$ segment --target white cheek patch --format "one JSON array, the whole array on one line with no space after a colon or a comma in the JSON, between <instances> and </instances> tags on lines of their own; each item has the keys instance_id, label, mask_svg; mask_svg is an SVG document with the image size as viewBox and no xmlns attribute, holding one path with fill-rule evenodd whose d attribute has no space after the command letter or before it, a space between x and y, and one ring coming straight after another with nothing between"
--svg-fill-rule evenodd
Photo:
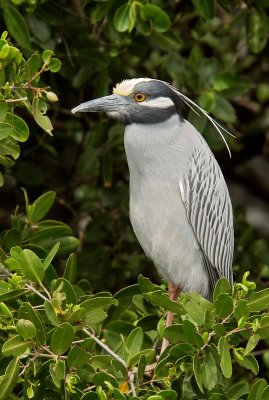
<instances>
[{"instance_id":1,"label":"white cheek patch","mask_svg":"<svg viewBox=\"0 0 269 400\"><path fill-rule=\"evenodd\" d=\"M174 106L174 104L172 100L170 98L166 97L158 97L158 98L146 100L146 101L139 103L139 105L146 107L150 107L165 108L169 107Z\"/></svg>"}]
</instances>

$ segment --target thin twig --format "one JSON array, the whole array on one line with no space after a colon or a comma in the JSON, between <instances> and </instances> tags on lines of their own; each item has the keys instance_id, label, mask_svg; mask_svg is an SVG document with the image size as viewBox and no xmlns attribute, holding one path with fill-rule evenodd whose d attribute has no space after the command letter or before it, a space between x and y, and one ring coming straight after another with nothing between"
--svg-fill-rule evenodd
<instances>
[{"instance_id":1,"label":"thin twig","mask_svg":"<svg viewBox=\"0 0 269 400\"><path fill-rule=\"evenodd\" d=\"M40 357L45 358L52 358L52 355L51 354L39 353L35 353L29 352L31 353L27 353L27 355L36 357L36 358ZM57 355L53 353L54 358L57 359L67 359L67 356L59 355Z\"/></svg>"},{"instance_id":2,"label":"thin twig","mask_svg":"<svg viewBox=\"0 0 269 400\"><path fill-rule=\"evenodd\" d=\"M37 295L43 299L43 300L51 302L49 301L51 300L47 298L32 286L28 284L25 284L25 287L30 290L37 294Z\"/></svg>"},{"instance_id":3,"label":"thin twig","mask_svg":"<svg viewBox=\"0 0 269 400\"><path fill-rule=\"evenodd\" d=\"M50 294L44 285L42 283L42 287L46 293L49 299L50 302L51 300L51 295Z\"/></svg>"},{"instance_id":4,"label":"thin twig","mask_svg":"<svg viewBox=\"0 0 269 400\"><path fill-rule=\"evenodd\" d=\"M130 385L131 388L132 396L136 397L136 389L134 383L134 379L135 375L134 373L130 371L128 374L129 381Z\"/></svg>"},{"instance_id":5,"label":"thin twig","mask_svg":"<svg viewBox=\"0 0 269 400\"><path fill-rule=\"evenodd\" d=\"M93 334L87 329L86 328L82 328L83 332L92 339L101 347L114 358L122 364L126 369L127 367L127 366L124 360L119 356L105 344Z\"/></svg>"},{"instance_id":6,"label":"thin twig","mask_svg":"<svg viewBox=\"0 0 269 400\"><path fill-rule=\"evenodd\" d=\"M27 101L28 99L27 97L23 97L23 98L10 99L6 99L5 102L7 103L11 103L23 101Z\"/></svg>"},{"instance_id":7,"label":"thin twig","mask_svg":"<svg viewBox=\"0 0 269 400\"><path fill-rule=\"evenodd\" d=\"M200 351L204 350L205 347L208 346L210 341L212 337L216 335L216 333L217 332L213 331L209 333L208 338L206 342L201 348L200 350L202 350Z\"/></svg>"}]
</instances>

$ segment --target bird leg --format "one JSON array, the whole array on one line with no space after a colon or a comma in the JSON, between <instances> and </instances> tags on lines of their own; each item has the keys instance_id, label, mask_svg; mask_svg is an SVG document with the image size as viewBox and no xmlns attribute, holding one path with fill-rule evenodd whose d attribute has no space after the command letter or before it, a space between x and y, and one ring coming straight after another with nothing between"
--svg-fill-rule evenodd
<instances>
[{"instance_id":1,"label":"bird leg","mask_svg":"<svg viewBox=\"0 0 269 400\"><path fill-rule=\"evenodd\" d=\"M168 291L169 297L172 301L176 301L178 297L179 291L179 287L175 285L172 283L168 283ZM165 327L171 326L173 321L173 315L174 315L172 311L168 311L167 314L166 318L166 322ZM164 338L162 343L161 350L160 354L162 354L164 350L168 347L169 343L169 341L168 340Z\"/></svg>"}]
</instances>

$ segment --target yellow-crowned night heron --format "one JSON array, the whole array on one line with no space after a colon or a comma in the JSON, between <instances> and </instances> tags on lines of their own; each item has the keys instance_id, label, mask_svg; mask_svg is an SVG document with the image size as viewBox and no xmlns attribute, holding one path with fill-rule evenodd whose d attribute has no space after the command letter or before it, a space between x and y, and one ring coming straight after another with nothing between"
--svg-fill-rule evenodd
<instances>
[{"instance_id":1,"label":"yellow-crowned night heron","mask_svg":"<svg viewBox=\"0 0 269 400\"><path fill-rule=\"evenodd\" d=\"M170 298L176 300L179 291L196 291L205 297L210 298L218 277L225 276L232 284L233 229L232 207L228 191L220 168L206 142L192 124L182 118L181 113L182 100L192 108L198 107L202 111L221 134L220 125L188 98L166 82L154 79L141 78L123 81L114 88L113 95L100 98L82 104L71 110L75 112L95 112L104 111L111 117L126 124L124 142L130 173L130 219L137 238L147 256L152 260L161 276L167 280ZM168 312L167 325L172 323L173 314ZM162 350L167 346L167 342L163 342Z\"/></svg>"}]
</instances>

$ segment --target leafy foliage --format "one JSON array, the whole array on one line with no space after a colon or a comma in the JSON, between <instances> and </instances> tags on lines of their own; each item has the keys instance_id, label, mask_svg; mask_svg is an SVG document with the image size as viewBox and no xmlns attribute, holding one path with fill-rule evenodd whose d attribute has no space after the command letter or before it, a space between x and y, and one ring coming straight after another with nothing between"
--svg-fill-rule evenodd
<instances>
[{"instance_id":1,"label":"leafy foliage","mask_svg":"<svg viewBox=\"0 0 269 400\"><path fill-rule=\"evenodd\" d=\"M7 399L12 392L19 398L26 392L26 398L49 398L52 394L57 398L88 399L106 399L110 397L117 399L171 399L184 398L215 399L217 395L223 398L245 399L266 399L269 388L264 379L257 379L250 385L247 380L241 378L241 369L246 369L254 376L259 374L259 365L253 353L254 349L269 336L269 315L268 310L269 288L254 293L255 283L247 281L248 273L232 289L226 278L221 278L216 285L212 303L195 293L182 294L177 303L170 300L164 286L151 283L149 279L140 275L137 284L125 288L113 295L108 292L93 294L90 285L83 280L72 284L66 277L74 277L76 265L74 251L78 244L75 237L69 236L73 246L61 248L63 233L69 233L68 227L51 220L42 220L54 201L54 192L48 192L30 204L25 192L26 212L12 216L12 227L3 233L1 243L1 270L2 278L0 287L1 361L0 398ZM62 254L69 256L62 278L57 273L55 267ZM176 318L173 326L164 328L164 313L172 310ZM171 345L157 358L162 338L168 339Z\"/></svg>"},{"instance_id":2,"label":"leafy foliage","mask_svg":"<svg viewBox=\"0 0 269 400\"><path fill-rule=\"evenodd\" d=\"M268 1L212 0L171 2L163 1L109 1L40 2L33 0L6 0L1 3L1 22L5 29L0 40L0 183L3 187L0 198L1 213L0 254L1 279L0 284L0 399L125 399L235 399L260 400L269 398L268 378L269 354L267 349L269 333L268 292L269 262L268 239L259 235L245 222L244 210L235 211L236 241L234 270L238 279L233 289L224 278L218 282L211 303L195 293L183 294L176 304L168 298L164 284L157 285L141 275L136 284L137 277L142 271L155 280L153 269L140 250L128 221L128 174L123 148L123 128L101 117L79 116L74 119L69 110L81 101L107 94L110 85L129 77L150 76L172 82L233 132L241 132L242 140L227 140L233 151L233 163L225 164L227 157L222 143L204 119L189 111L181 111L203 134L220 161L227 176L238 179L247 176L243 162L256 155L266 154L266 140L263 131L268 128L268 111L269 89L267 76L268 30ZM165 329L164 316L167 310L175 313L175 324ZM169 348L159 357L160 346L163 336L171 342ZM255 176L256 189L266 194L266 184ZM247 278L250 265L259 290ZM25 208L15 206L24 202ZM56 134L52 137L52 126Z\"/></svg>"}]
</instances>

